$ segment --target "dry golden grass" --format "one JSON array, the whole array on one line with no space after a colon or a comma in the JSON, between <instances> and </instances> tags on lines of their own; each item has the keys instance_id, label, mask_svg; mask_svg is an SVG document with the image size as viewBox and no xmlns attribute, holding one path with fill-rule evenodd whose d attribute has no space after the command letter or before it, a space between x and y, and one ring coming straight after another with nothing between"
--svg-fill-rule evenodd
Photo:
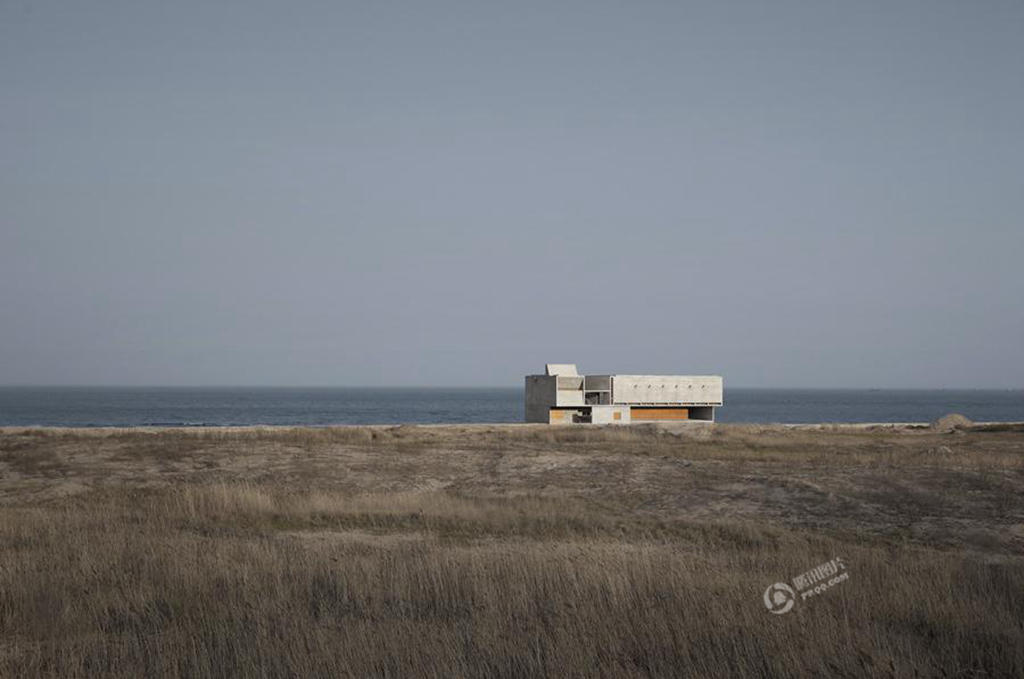
<instances>
[{"instance_id":1,"label":"dry golden grass","mask_svg":"<svg viewBox=\"0 0 1024 679\"><path fill-rule=\"evenodd\" d=\"M0 439L0 677L187 676L492 677L869 676L1023 676L1024 660L1024 432L827 429L716 426L667 431L655 428L434 427L199 430L4 430ZM837 556L848 565L849 580L777 617L764 609L763 590Z\"/></svg>"}]
</instances>

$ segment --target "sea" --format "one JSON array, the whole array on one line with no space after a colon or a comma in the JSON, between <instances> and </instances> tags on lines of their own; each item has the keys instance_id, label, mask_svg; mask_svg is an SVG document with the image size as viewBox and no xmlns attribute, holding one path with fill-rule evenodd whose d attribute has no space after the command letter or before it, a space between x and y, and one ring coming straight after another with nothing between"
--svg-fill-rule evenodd
<instances>
[{"instance_id":1,"label":"sea","mask_svg":"<svg viewBox=\"0 0 1024 679\"><path fill-rule=\"evenodd\" d=\"M0 426L38 426L83 427L288 425L321 426L347 424L507 423L523 421L523 388L449 388L141 387L0 387ZM728 389L722 407L716 410L716 419L721 422L780 423L893 422L929 422L955 411L975 421L1024 421L1024 390L729 389Z\"/></svg>"}]
</instances>

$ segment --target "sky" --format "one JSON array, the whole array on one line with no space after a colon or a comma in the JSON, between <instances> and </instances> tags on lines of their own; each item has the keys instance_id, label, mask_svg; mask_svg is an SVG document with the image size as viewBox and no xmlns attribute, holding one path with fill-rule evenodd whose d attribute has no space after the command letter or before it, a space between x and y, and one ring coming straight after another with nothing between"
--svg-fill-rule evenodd
<instances>
[{"instance_id":1,"label":"sky","mask_svg":"<svg viewBox=\"0 0 1024 679\"><path fill-rule=\"evenodd\" d=\"M0 384L161 385L513 386L548 362L575 362L588 373L721 374L729 387L1023 388L1024 371L1024 4L1018 0L942 1L474 2L66 2L0 0Z\"/></svg>"}]
</instances>

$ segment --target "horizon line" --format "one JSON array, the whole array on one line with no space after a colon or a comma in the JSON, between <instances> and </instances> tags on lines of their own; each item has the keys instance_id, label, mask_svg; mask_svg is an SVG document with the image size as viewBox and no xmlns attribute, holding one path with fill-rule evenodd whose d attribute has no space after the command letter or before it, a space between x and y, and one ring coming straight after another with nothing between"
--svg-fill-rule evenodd
<instances>
[{"instance_id":1,"label":"horizon line","mask_svg":"<svg viewBox=\"0 0 1024 679\"><path fill-rule=\"evenodd\" d=\"M338 384L127 384L110 383L78 384L72 383L56 384L11 383L0 385L0 389L34 388L39 389L51 388L56 389L210 389L451 389L521 389L522 385L465 385L419 384L352 385ZM726 385L724 389L755 390L794 390L907 391L1024 391L1024 386L1009 387L1005 386L791 386L772 386Z\"/></svg>"}]
</instances>

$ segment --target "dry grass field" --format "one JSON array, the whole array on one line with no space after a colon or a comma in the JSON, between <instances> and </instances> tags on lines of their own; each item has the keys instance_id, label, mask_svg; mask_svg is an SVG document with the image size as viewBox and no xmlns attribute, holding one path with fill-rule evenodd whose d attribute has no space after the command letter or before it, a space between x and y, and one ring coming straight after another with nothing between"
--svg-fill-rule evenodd
<instances>
[{"instance_id":1,"label":"dry grass field","mask_svg":"<svg viewBox=\"0 0 1024 679\"><path fill-rule=\"evenodd\" d=\"M302 429L0 430L0 677L64 677L351 677L1024 676L1024 429L1013 426L974 427L946 432L924 428L684 426L673 428L551 428L540 426L463 426ZM763 591L837 557L845 564L848 579L777 616L765 609Z\"/></svg>"}]
</instances>

